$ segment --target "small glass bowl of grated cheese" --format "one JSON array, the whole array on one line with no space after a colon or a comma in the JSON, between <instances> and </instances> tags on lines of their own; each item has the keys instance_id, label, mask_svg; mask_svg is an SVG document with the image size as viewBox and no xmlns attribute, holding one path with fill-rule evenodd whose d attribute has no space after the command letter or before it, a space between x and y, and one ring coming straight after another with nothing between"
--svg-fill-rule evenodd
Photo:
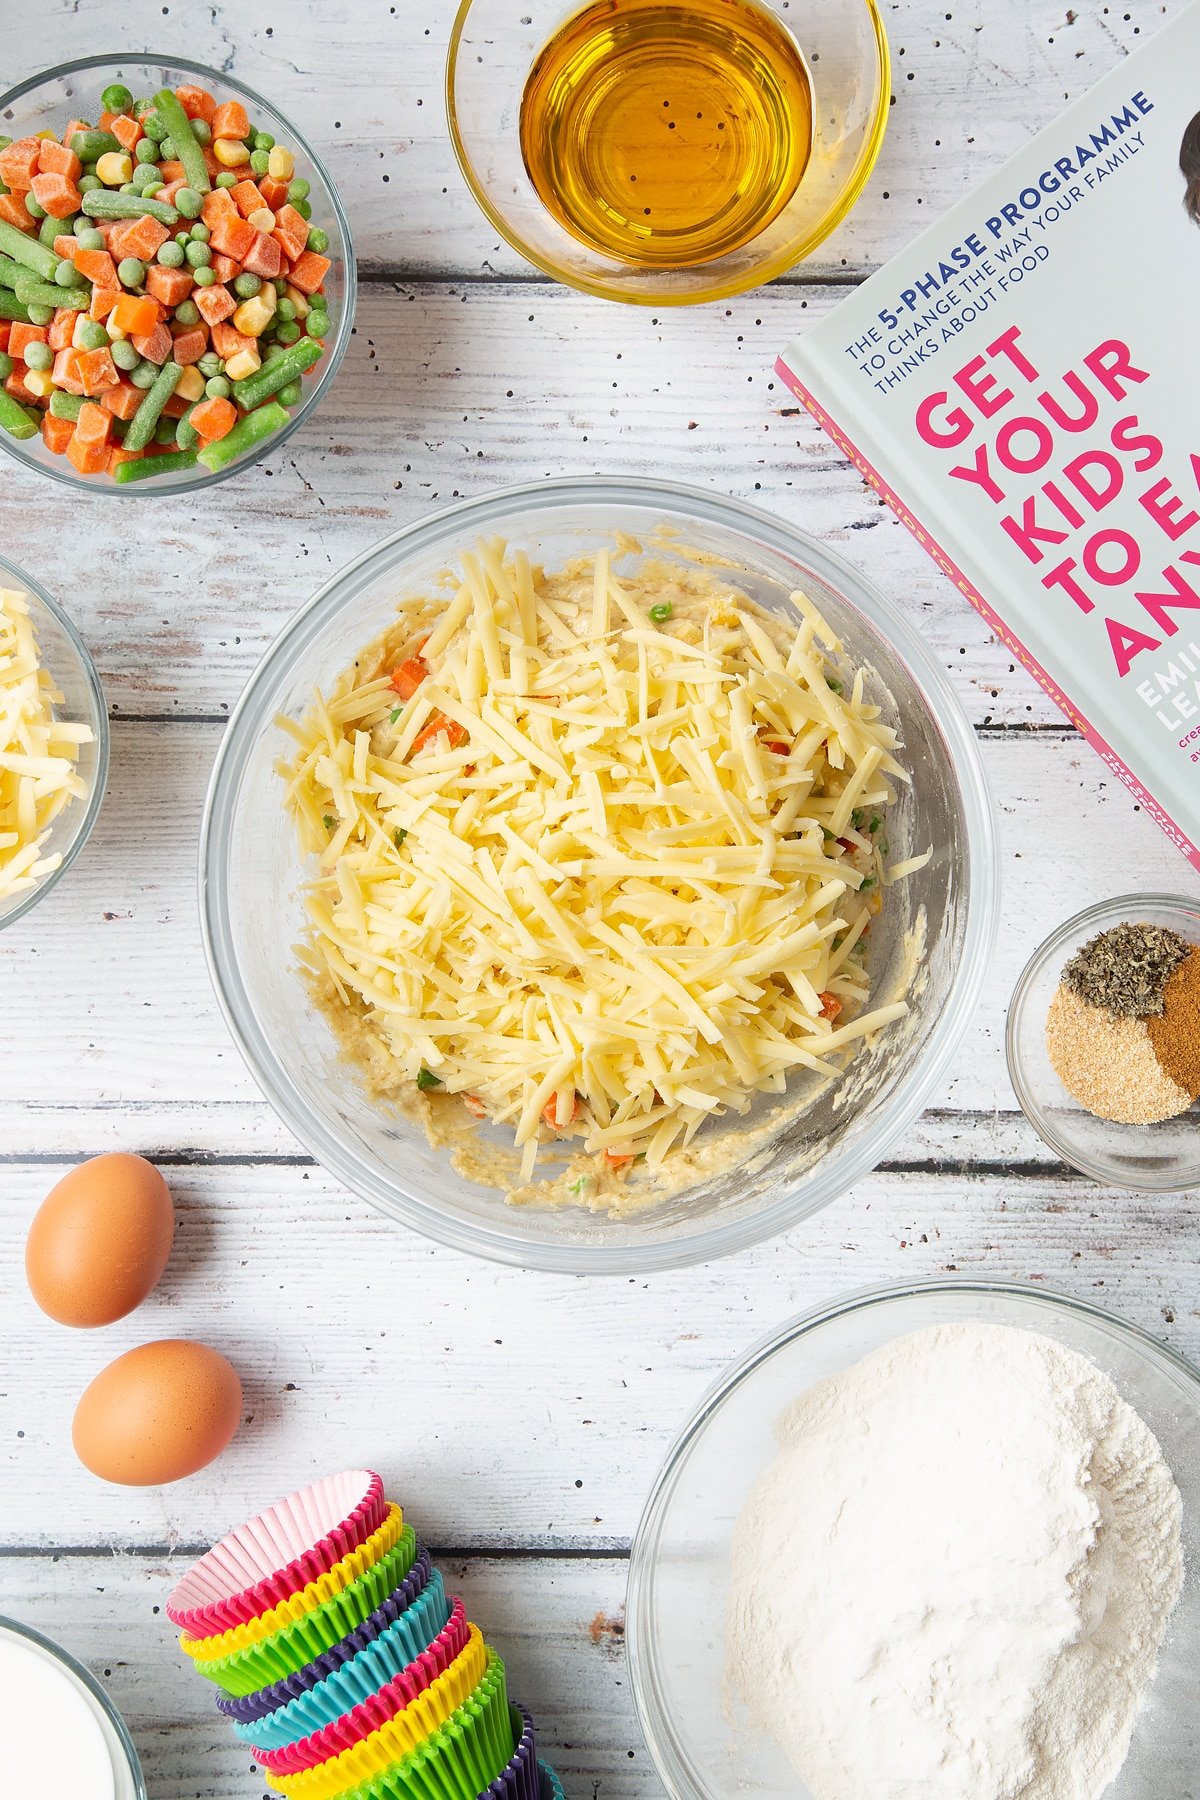
<instances>
[{"instance_id":1,"label":"small glass bowl of grated cheese","mask_svg":"<svg viewBox=\"0 0 1200 1800\"><path fill-rule=\"evenodd\" d=\"M13 924L49 893L82 850L98 815L107 778L109 733L102 687L91 657L74 624L39 584L9 561L0 561L0 929Z\"/></svg>"}]
</instances>

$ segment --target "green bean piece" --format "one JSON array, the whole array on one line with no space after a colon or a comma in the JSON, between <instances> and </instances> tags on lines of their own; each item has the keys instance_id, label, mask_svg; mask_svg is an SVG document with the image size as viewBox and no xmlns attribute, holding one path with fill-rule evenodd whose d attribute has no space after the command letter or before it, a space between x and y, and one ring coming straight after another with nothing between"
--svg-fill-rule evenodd
<instances>
[{"instance_id":1,"label":"green bean piece","mask_svg":"<svg viewBox=\"0 0 1200 1800\"><path fill-rule=\"evenodd\" d=\"M53 318L56 308L36 303L30 303L27 309L29 323L38 326L49 325Z\"/></svg>"},{"instance_id":2,"label":"green bean piece","mask_svg":"<svg viewBox=\"0 0 1200 1800\"><path fill-rule=\"evenodd\" d=\"M0 221L0 251L47 281L53 280L59 259L52 250L32 239L28 235L5 221Z\"/></svg>"},{"instance_id":3,"label":"green bean piece","mask_svg":"<svg viewBox=\"0 0 1200 1800\"><path fill-rule=\"evenodd\" d=\"M152 385L148 390L130 424L125 443L127 449L142 449L147 445L153 435L164 407L171 396L182 372L182 366L169 360L163 365Z\"/></svg>"},{"instance_id":4,"label":"green bean piece","mask_svg":"<svg viewBox=\"0 0 1200 1800\"><path fill-rule=\"evenodd\" d=\"M30 438L38 432L40 421L33 413L22 406L5 390L0 387L0 428L15 439L22 440Z\"/></svg>"},{"instance_id":5,"label":"green bean piece","mask_svg":"<svg viewBox=\"0 0 1200 1800\"><path fill-rule=\"evenodd\" d=\"M249 413L264 400L299 377L320 358L320 347L311 340L303 339L258 370L233 384L233 396Z\"/></svg>"},{"instance_id":6,"label":"green bean piece","mask_svg":"<svg viewBox=\"0 0 1200 1800\"><path fill-rule=\"evenodd\" d=\"M144 198L153 198L163 191L165 184L160 181L153 181L147 183L142 190Z\"/></svg>"},{"instance_id":7,"label":"green bean piece","mask_svg":"<svg viewBox=\"0 0 1200 1800\"><path fill-rule=\"evenodd\" d=\"M154 429L153 441L164 447L176 445L176 420L168 416L164 413L159 419ZM185 448L190 446L178 446Z\"/></svg>"},{"instance_id":8,"label":"green bean piece","mask_svg":"<svg viewBox=\"0 0 1200 1800\"><path fill-rule=\"evenodd\" d=\"M13 358L6 352L0 352L0 382L5 381L12 374L14 366Z\"/></svg>"},{"instance_id":9,"label":"green bean piece","mask_svg":"<svg viewBox=\"0 0 1200 1800\"><path fill-rule=\"evenodd\" d=\"M15 290L17 297L27 305L41 305L52 309L86 310L90 303L89 294L77 289L64 289L40 280L30 272L24 271L16 279Z\"/></svg>"},{"instance_id":10,"label":"green bean piece","mask_svg":"<svg viewBox=\"0 0 1200 1800\"><path fill-rule=\"evenodd\" d=\"M56 389L51 392L49 410L54 417L69 420L73 422L78 420L82 408L85 403L85 396L68 393L64 390Z\"/></svg>"},{"instance_id":11,"label":"green bean piece","mask_svg":"<svg viewBox=\"0 0 1200 1800\"><path fill-rule=\"evenodd\" d=\"M177 223L179 215L175 207L147 196L127 195L102 188L83 195L82 210L90 216L106 219L152 217L162 224L173 226Z\"/></svg>"},{"instance_id":12,"label":"green bean piece","mask_svg":"<svg viewBox=\"0 0 1200 1800\"><path fill-rule=\"evenodd\" d=\"M83 164L95 163L101 155L108 153L122 153L122 147L118 139L109 131L97 129L78 130L72 134L69 147L80 159Z\"/></svg>"},{"instance_id":13,"label":"green bean piece","mask_svg":"<svg viewBox=\"0 0 1200 1800\"><path fill-rule=\"evenodd\" d=\"M42 243L53 249L54 241L58 235L67 235L67 221L60 221L48 215L41 223L38 232L38 240Z\"/></svg>"},{"instance_id":14,"label":"green bean piece","mask_svg":"<svg viewBox=\"0 0 1200 1800\"><path fill-rule=\"evenodd\" d=\"M106 87L101 93L101 104L106 111L116 114L126 114L133 103L132 92L122 83L113 83Z\"/></svg>"},{"instance_id":15,"label":"green bean piece","mask_svg":"<svg viewBox=\"0 0 1200 1800\"><path fill-rule=\"evenodd\" d=\"M21 265L0 254L0 286L12 288L17 276L23 272Z\"/></svg>"},{"instance_id":16,"label":"green bean piece","mask_svg":"<svg viewBox=\"0 0 1200 1800\"><path fill-rule=\"evenodd\" d=\"M166 122L175 153L175 159L182 163L187 187L200 195L211 191L211 184L202 149L196 138L186 112L174 91L164 87L155 97L156 111Z\"/></svg>"},{"instance_id":17,"label":"green bean piece","mask_svg":"<svg viewBox=\"0 0 1200 1800\"><path fill-rule=\"evenodd\" d=\"M185 451L143 458L120 463L114 473L114 479L121 484L148 479L194 467L198 459L195 451ZM125 447L129 447L127 434Z\"/></svg>"},{"instance_id":18,"label":"green bean piece","mask_svg":"<svg viewBox=\"0 0 1200 1800\"><path fill-rule=\"evenodd\" d=\"M257 444L272 435L290 420L290 414L278 403L271 401L243 417L225 437L208 444L198 454L198 460L212 472L222 469Z\"/></svg>"},{"instance_id":19,"label":"green bean piece","mask_svg":"<svg viewBox=\"0 0 1200 1800\"><path fill-rule=\"evenodd\" d=\"M45 342L33 341L26 345L24 353L25 363L31 371L45 372L53 366L54 353Z\"/></svg>"},{"instance_id":20,"label":"green bean piece","mask_svg":"<svg viewBox=\"0 0 1200 1800\"><path fill-rule=\"evenodd\" d=\"M112 358L116 367L126 372L136 369L142 359L140 355L129 339L120 339L112 344L111 349Z\"/></svg>"},{"instance_id":21,"label":"green bean piece","mask_svg":"<svg viewBox=\"0 0 1200 1800\"><path fill-rule=\"evenodd\" d=\"M175 426L174 438L180 450L190 450L195 448L199 441L199 435L190 421L190 415L194 409L194 405L188 407L187 411L176 421L168 421Z\"/></svg>"}]
</instances>

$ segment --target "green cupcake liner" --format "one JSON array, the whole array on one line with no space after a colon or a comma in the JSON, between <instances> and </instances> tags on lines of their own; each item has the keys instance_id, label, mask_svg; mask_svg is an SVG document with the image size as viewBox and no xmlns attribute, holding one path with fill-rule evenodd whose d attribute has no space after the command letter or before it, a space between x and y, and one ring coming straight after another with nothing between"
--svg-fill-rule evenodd
<instances>
[{"instance_id":1,"label":"green cupcake liner","mask_svg":"<svg viewBox=\"0 0 1200 1800\"><path fill-rule=\"evenodd\" d=\"M198 1672L233 1696L245 1696L288 1676L327 1651L363 1623L404 1580L415 1561L417 1546L414 1530L406 1524L394 1548L345 1589L261 1642L219 1659L193 1662Z\"/></svg>"},{"instance_id":2,"label":"green cupcake liner","mask_svg":"<svg viewBox=\"0 0 1200 1800\"><path fill-rule=\"evenodd\" d=\"M482 1682L450 1719L418 1747L381 1774L347 1792L338 1800L477 1800L504 1769L514 1752L514 1726L508 1700L504 1662L494 1651L489 1651L488 1670Z\"/></svg>"}]
</instances>

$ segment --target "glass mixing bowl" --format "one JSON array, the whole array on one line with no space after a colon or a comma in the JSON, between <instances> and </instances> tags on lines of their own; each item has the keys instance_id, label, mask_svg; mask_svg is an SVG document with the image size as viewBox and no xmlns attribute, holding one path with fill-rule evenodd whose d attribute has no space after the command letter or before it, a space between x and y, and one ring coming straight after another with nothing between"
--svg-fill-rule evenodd
<instances>
[{"instance_id":1,"label":"glass mixing bowl","mask_svg":"<svg viewBox=\"0 0 1200 1800\"><path fill-rule=\"evenodd\" d=\"M0 1666L10 1680L13 1671L26 1669L35 1674L40 1663L43 1683L49 1674L44 1665L52 1665L59 1678L47 1690L49 1704L65 1690L71 1690L83 1709L63 1717L59 1738L44 1744L44 1756L37 1755L37 1747L24 1738L15 1745L19 1772L23 1761L22 1752L38 1756L33 1771L33 1797L23 1783L20 1790L22 1800L44 1800L51 1795L72 1791L70 1757L84 1754L83 1746L72 1741L71 1731L82 1729L91 1741L87 1747L89 1768L96 1779L103 1780L109 1771L101 1769L106 1751L111 1770L113 1800L147 1800L147 1792L138 1756L127 1726L102 1686L88 1669L57 1644L34 1629L0 1615ZM0 1719L6 1723L6 1733L18 1729L0 1699ZM34 1730L45 1729L48 1719L35 1717L26 1723ZM6 1775L11 1777L11 1758L6 1751ZM64 1780L60 1782L51 1772L57 1765ZM40 1681L34 1691L43 1691Z\"/></svg>"},{"instance_id":2,"label":"glass mixing bowl","mask_svg":"<svg viewBox=\"0 0 1200 1800\"><path fill-rule=\"evenodd\" d=\"M791 200L758 236L716 260L680 269L636 267L594 251L569 232L548 212L526 170L518 131L522 96L531 65L548 39L579 7L556 0L532 0L518 8L503 0L461 0L451 35L446 74L446 100L451 139L466 181L488 220L515 249L550 276L598 296L654 306L695 303L728 297L771 280L807 256L833 231L854 206L880 153L887 121L890 90L890 60L883 22L874 0L812 0L801 9L783 0L759 0L794 36L807 63L813 91L813 145L807 167Z\"/></svg>"},{"instance_id":3,"label":"glass mixing bowl","mask_svg":"<svg viewBox=\"0 0 1200 1800\"><path fill-rule=\"evenodd\" d=\"M265 1094L320 1162L383 1211L448 1244L514 1264L566 1271L641 1272L710 1258L771 1236L831 1201L881 1158L941 1082L984 980L994 928L998 880L992 813L975 738L935 657L889 603L850 566L815 541L751 507L674 484L585 478L530 485L463 503L391 536L334 577L292 621L256 670L231 720L214 771L201 833L201 917L216 991L238 1045ZM327 685L387 625L401 596L437 591L448 562L479 538L498 534L550 568L613 544L618 533L647 542L663 531L654 554L727 563L737 584L763 606L786 611L790 592L803 586L846 644L846 657L873 667L876 696L900 734L912 780L888 815L892 856L934 849L929 865L893 889L871 935L874 992L887 994L901 977L907 932L923 910L926 944L909 1014L854 1061L854 1084L827 1089L802 1113L740 1151L747 1131L761 1129L773 1103L764 1096L746 1118L712 1122L710 1142L729 1151L731 1167L635 1218L618 1221L571 1208L555 1211L507 1206L499 1192L456 1173L447 1151L430 1149L421 1128L369 1095L357 1071L342 1059L295 966L294 946L300 934L302 868L274 763L290 743L275 718L305 713L317 685ZM619 545L613 568L628 572L638 558Z\"/></svg>"},{"instance_id":4,"label":"glass mixing bowl","mask_svg":"<svg viewBox=\"0 0 1200 1800\"><path fill-rule=\"evenodd\" d=\"M74 114L95 121L101 112L100 94L107 85L122 81L137 96L196 82L221 101L234 97L244 102L252 124L270 131L279 143L295 151L296 175L310 182L311 225L326 231L332 265L325 282L331 330L315 378L305 375L301 402L291 409L288 425L225 467L214 472L198 467L123 485L106 476L81 476L66 458L48 450L40 434L18 441L0 429L0 445L16 460L74 488L124 498L196 491L213 485L271 454L312 414L333 381L351 338L357 291L356 265L347 218L328 172L302 134L272 104L231 75L179 57L163 58L149 54L99 55L63 63L8 90L0 98L0 129L11 139L48 130L58 135Z\"/></svg>"},{"instance_id":5,"label":"glass mixing bowl","mask_svg":"<svg viewBox=\"0 0 1200 1800\"><path fill-rule=\"evenodd\" d=\"M1018 981L1008 1010L1006 1048L1010 1079L1023 1112L1045 1143L1074 1168L1105 1185L1137 1192L1180 1192L1200 1185L1200 1102L1176 1118L1149 1125L1120 1124L1095 1117L1066 1091L1050 1061L1046 1043L1046 1019L1065 964L1091 938L1122 923L1146 923L1164 928L1200 946L1200 901L1182 896L1152 893L1124 895L1091 907L1064 922L1037 948Z\"/></svg>"},{"instance_id":6,"label":"glass mixing bowl","mask_svg":"<svg viewBox=\"0 0 1200 1800\"><path fill-rule=\"evenodd\" d=\"M735 1793L771 1800L812 1800L811 1793L779 1749L725 1705L723 1679L732 1533L751 1488L776 1456L775 1423L799 1394L903 1335L939 1324L974 1322L1028 1329L1052 1337L1097 1364L1154 1431L1182 1494L1184 1559L1192 1572L1200 1551L1200 1373L1151 1336L1083 1300L1015 1284L955 1280L912 1284L858 1294L806 1314L755 1346L711 1389L679 1436L651 1493L633 1545L627 1609L627 1638L631 1677L643 1730L663 1783L674 1800L723 1800ZM1126 1763L1103 1800L1155 1800L1194 1793L1197 1771L1194 1690L1200 1651L1200 1586L1186 1579Z\"/></svg>"},{"instance_id":7,"label":"glass mixing bowl","mask_svg":"<svg viewBox=\"0 0 1200 1800\"><path fill-rule=\"evenodd\" d=\"M64 698L56 710L62 718L91 726L93 742L80 746L76 770L87 785L87 795L73 799L53 823L46 852L61 854L62 862L35 887L0 901L0 930L15 923L46 897L66 874L89 838L104 799L109 765L110 729L102 686L90 654L74 624L41 585L13 563L0 558L0 587L21 590L28 596L30 618L37 637L42 663Z\"/></svg>"}]
</instances>

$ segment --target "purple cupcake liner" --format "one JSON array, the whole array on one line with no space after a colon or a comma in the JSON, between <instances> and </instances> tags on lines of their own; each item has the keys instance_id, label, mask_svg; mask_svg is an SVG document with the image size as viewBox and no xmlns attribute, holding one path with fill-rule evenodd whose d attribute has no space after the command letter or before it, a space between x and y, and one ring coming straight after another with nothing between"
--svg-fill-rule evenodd
<instances>
[{"instance_id":1,"label":"purple cupcake liner","mask_svg":"<svg viewBox=\"0 0 1200 1800\"><path fill-rule=\"evenodd\" d=\"M322 1654L285 1678L244 1696L217 1695L217 1706L223 1714L241 1723L252 1724L312 1688L348 1661L395 1623L424 1590L432 1575L432 1563L428 1550L421 1549L406 1578L363 1623Z\"/></svg>"},{"instance_id":2,"label":"purple cupcake liner","mask_svg":"<svg viewBox=\"0 0 1200 1800\"><path fill-rule=\"evenodd\" d=\"M515 1749L507 1765L497 1778L488 1786L480 1800L541 1800L541 1776L537 1757L534 1724L531 1715L523 1706L513 1703L510 1708Z\"/></svg>"}]
</instances>

